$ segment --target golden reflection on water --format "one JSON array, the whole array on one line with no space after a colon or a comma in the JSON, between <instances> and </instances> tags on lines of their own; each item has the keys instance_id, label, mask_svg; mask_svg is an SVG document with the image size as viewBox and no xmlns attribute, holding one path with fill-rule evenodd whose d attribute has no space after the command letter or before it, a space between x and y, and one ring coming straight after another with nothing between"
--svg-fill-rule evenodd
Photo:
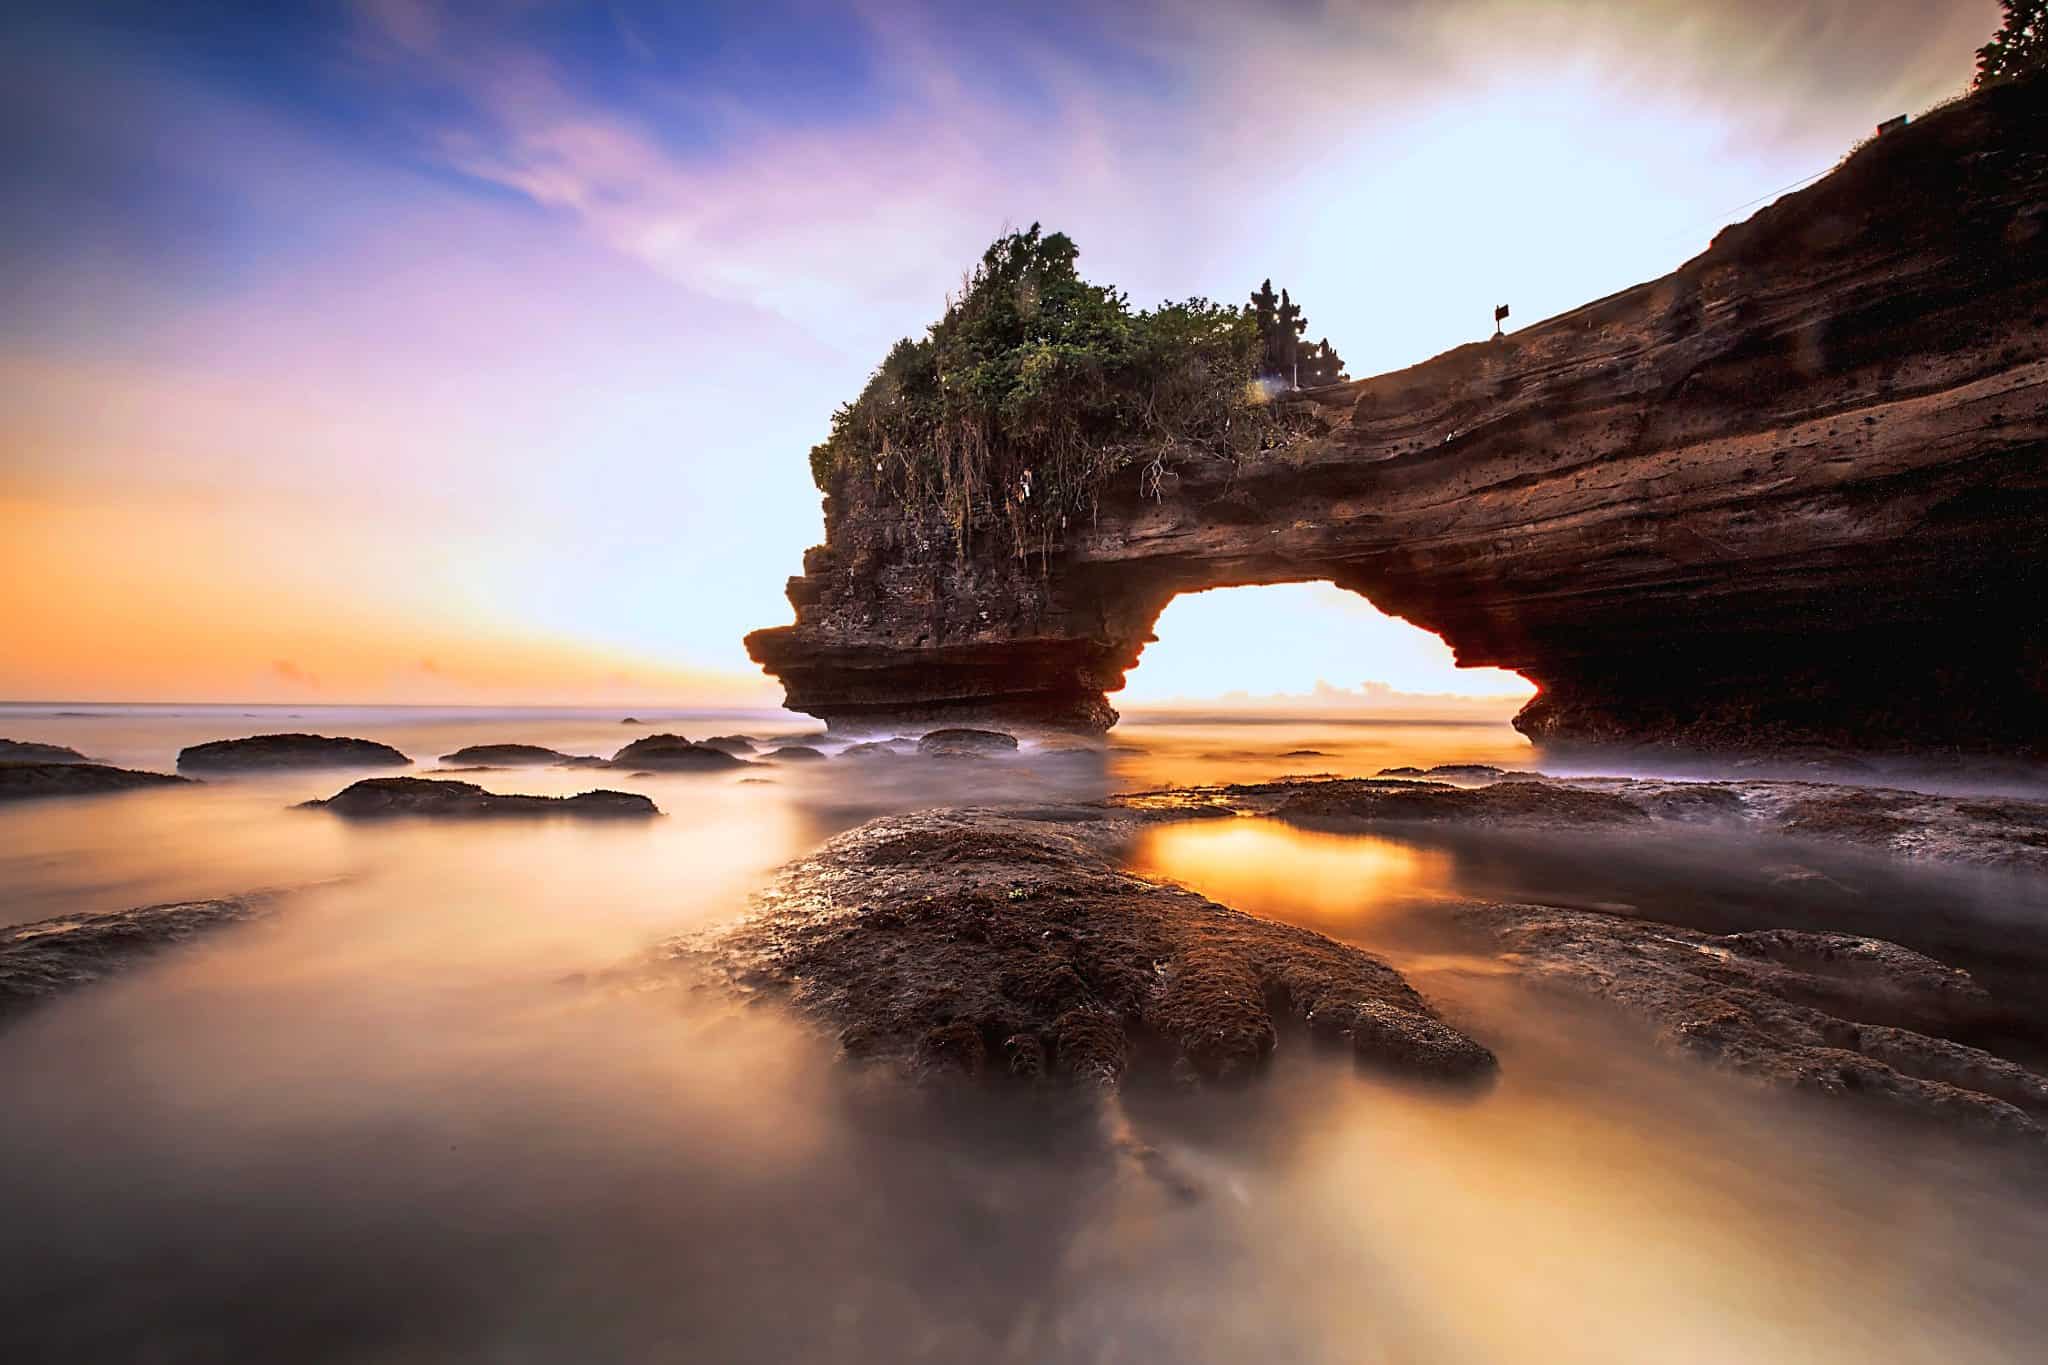
<instances>
[{"instance_id":1,"label":"golden reflection on water","mask_svg":"<svg viewBox=\"0 0 2048 1365\"><path fill-rule=\"evenodd\" d=\"M1222 903L1343 936L1369 922L1406 910L1415 902L1440 898L1451 881L1452 861L1448 854L1369 835L1342 835L1306 830L1268 819L1238 818L1164 826L1147 831L1129 857L1133 871L1185 883Z\"/></svg>"}]
</instances>

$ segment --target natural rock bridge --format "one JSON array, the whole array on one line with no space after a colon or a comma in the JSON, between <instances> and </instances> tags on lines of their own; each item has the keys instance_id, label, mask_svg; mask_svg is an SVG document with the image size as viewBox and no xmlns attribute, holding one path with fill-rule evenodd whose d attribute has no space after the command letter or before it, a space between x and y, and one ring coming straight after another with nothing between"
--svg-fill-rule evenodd
<instances>
[{"instance_id":1,"label":"natural rock bridge","mask_svg":"<svg viewBox=\"0 0 2048 1365\"><path fill-rule=\"evenodd\" d=\"M1028 565L988 544L961 556L945 523L911 514L850 476L827 499L827 537L789 586L797 623L750 634L749 652L786 685L789 706L840 724L941 716L1105 729L1116 717L1108 704L1173 595L1201 588L1327 579L1447 639L1461 664L1513 668L1542 687L1515 723L1538 741L1765 745L1809 743L2039 752L2048 738L2048 644L2043 635L2048 488L2048 81L1988 90L1869 145L1826 179L1721 233L1709 250L1670 274L1496 341L1466 346L1406 370L1300 396L1322 431L1263 458L1178 465L1154 491L1132 469L1104 493L1098 518Z\"/></svg>"}]
</instances>

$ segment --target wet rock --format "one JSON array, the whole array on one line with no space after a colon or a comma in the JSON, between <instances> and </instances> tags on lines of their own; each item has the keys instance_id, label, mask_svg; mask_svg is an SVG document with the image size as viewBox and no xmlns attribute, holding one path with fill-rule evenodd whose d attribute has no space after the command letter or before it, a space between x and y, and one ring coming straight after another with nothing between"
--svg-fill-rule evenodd
<instances>
[{"instance_id":1,"label":"wet rock","mask_svg":"<svg viewBox=\"0 0 2048 1365\"><path fill-rule=\"evenodd\" d=\"M1541 775L1480 764L1442 764L1423 769L1410 766L1381 769L1379 777L1392 777L1425 778L1455 781L1493 782L1505 780L1540 780Z\"/></svg>"},{"instance_id":2,"label":"wet rock","mask_svg":"<svg viewBox=\"0 0 2048 1365\"><path fill-rule=\"evenodd\" d=\"M414 816L462 818L560 815L603 818L643 818L661 814L652 801L644 795L600 789L565 797L492 793L472 783L409 777L362 779L330 798L302 803L302 809L323 809L352 818Z\"/></svg>"},{"instance_id":3,"label":"wet rock","mask_svg":"<svg viewBox=\"0 0 2048 1365\"><path fill-rule=\"evenodd\" d=\"M95 795L172 785L189 784L191 780L176 776L88 763L0 763L0 802L51 797Z\"/></svg>"},{"instance_id":4,"label":"wet rock","mask_svg":"<svg viewBox=\"0 0 2048 1365\"><path fill-rule=\"evenodd\" d=\"M209 929L249 919L262 912L263 902L257 898L230 898L161 904L103 914L66 916L0 929L0 1020L8 1019L42 1001L109 976L152 953L184 941Z\"/></svg>"},{"instance_id":5,"label":"wet rock","mask_svg":"<svg viewBox=\"0 0 2048 1365\"><path fill-rule=\"evenodd\" d=\"M924 756L986 756L1013 753L1019 748L1019 741L1006 732L960 727L935 730L927 733L918 740L917 751Z\"/></svg>"},{"instance_id":6,"label":"wet rock","mask_svg":"<svg viewBox=\"0 0 2048 1365\"><path fill-rule=\"evenodd\" d=\"M756 752L756 745L750 737L739 735L724 735L710 737L698 742L704 746L722 750L736 756L746 756Z\"/></svg>"},{"instance_id":7,"label":"wet rock","mask_svg":"<svg viewBox=\"0 0 2048 1365\"><path fill-rule=\"evenodd\" d=\"M1301 748L1282 752L1278 756L1283 758L1330 757L1326 752L1310 748Z\"/></svg>"},{"instance_id":8,"label":"wet rock","mask_svg":"<svg viewBox=\"0 0 2048 1365\"><path fill-rule=\"evenodd\" d=\"M543 746L509 743L468 746L440 757L440 763L485 766L527 766L569 764L581 766L600 765L605 761L594 756L568 755Z\"/></svg>"},{"instance_id":9,"label":"wet rock","mask_svg":"<svg viewBox=\"0 0 2048 1365\"><path fill-rule=\"evenodd\" d=\"M1287 797L1273 811L1277 817L1290 820L1327 821L1457 823L1476 826L1613 826L1647 822L1648 817L1632 803L1610 793L1537 782L1514 782L1464 789L1432 783L1390 783L1343 779L1307 785Z\"/></svg>"},{"instance_id":10,"label":"wet rock","mask_svg":"<svg viewBox=\"0 0 2048 1365\"><path fill-rule=\"evenodd\" d=\"M1485 904L1454 910L1456 922L1487 934L1531 980L1603 1000L1648 1021L1667 1044L1764 1082L2048 1147L2048 1080L2010 1061L1942 1035L1966 1030L1989 1015L1993 1003L1967 974L1888 941L1844 934L1786 930L1716 935L1625 916L1543 906Z\"/></svg>"},{"instance_id":11,"label":"wet rock","mask_svg":"<svg viewBox=\"0 0 2048 1365\"><path fill-rule=\"evenodd\" d=\"M610 761L615 766L639 767L666 771L710 771L745 766L745 761L721 749L693 743L681 735L662 733L636 740L619 750Z\"/></svg>"},{"instance_id":12,"label":"wet rock","mask_svg":"<svg viewBox=\"0 0 2048 1365\"><path fill-rule=\"evenodd\" d=\"M788 762L808 762L825 760L826 754L812 747L799 745L784 745L768 752L765 757L771 761Z\"/></svg>"},{"instance_id":13,"label":"wet rock","mask_svg":"<svg viewBox=\"0 0 2048 1365\"><path fill-rule=\"evenodd\" d=\"M180 750L177 763L180 770L215 771L336 767L403 767L412 764L408 757L390 746L362 739L293 733L262 735L204 743Z\"/></svg>"},{"instance_id":14,"label":"wet rock","mask_svg":"<svg viewBox=\"0 0 2048 1365\"><path fill-rule=\"evenodd\" d=\"M619 723L623 725L634 726L639 726L648 723L636 717L629 717L622 719Z\"/></svg>"},{"instance_id":15,"label":"wet rock","mask_svg":"<svg viewBox=\"0 0 2048 1365\"><path fill-rule=\"evenodd\" d=\"M917 742L898 738L879 741L865 741L852 744L841 751L840 758L863 759L893 759L917 753Z\"/></svg>"},{"instance_id":16,"label":"wet rock","mask_svg":"<svg viewBox=\"0 0 2048 1365\"><path fill-rule=\"evenodd\" d=\"M84 754L65 746L0 738L0 764L30 763L43 764L79 764L92 762Z\"/></svg>"},{"instance_id":17,"label":"wet rock","mask_svg":"<svg viewBox=\"0 0 2048 1365\"><path fill-rule=\"evenodd\" d=\"M1208 1082L1242 1081L1263 1069L1285 1027L1313 1020L1377 1064L1408 1074L1452 1078L1489 1074L1491 1053L1444 1024L1396 971L1368 953L1304 929L1246 916L1183 889L1133 876L1119 866L1120 851L1137 817L1097 805L1018 812L940 810L870 821L785 869L746 920L710 939L678 941L675 952L715 961L738 988L773 990L833 1027L853 1054L887 1059L918 1072L1042 1076L1112 1085L1135 1073Z\"/></svg>"}]
</instances>

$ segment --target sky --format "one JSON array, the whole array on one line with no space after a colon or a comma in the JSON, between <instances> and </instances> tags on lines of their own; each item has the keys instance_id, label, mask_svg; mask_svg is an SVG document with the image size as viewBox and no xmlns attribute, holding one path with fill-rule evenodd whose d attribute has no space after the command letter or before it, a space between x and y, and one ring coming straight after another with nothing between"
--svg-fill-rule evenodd
<instances>
[{"instance_id":1,"label":"sky","mask_svg":"<svg viewBox=\"0 0 2048 1365\"><path fill-rule=\"evenodd\" d=\"M1037 220L1076 238L1089 277L1123 286L1138 305L1196 294L1239 303L1265 277L1288 287L1360 376L1402 367L1489 332L1495 302L1526 324L1668 270L1772 196L1826 168L1879 121L1958 93L1999 16L1996 0L1266 0L1262 3L600 3L367 0L288 4L64 2L13 6L0 57L0 661L0 699L752 704L778 697L739 644L746 630L792 619L782 588L823 528L805 454L895 338L923 330L989 239ZM1326 585L1202 594L1172 604L1127 696L1158 701L1231 695L1504 695L1521 685L1491 670L1454 671L1442 646Z\"/></svg>"}]
</instances>

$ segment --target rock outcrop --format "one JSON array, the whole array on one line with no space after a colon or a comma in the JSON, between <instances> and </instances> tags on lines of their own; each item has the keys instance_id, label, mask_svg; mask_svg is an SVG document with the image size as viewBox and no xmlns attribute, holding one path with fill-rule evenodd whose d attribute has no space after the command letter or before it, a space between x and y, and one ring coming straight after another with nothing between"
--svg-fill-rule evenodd
<instances>
[{"instance_id":1,"label":"rock outcrop","mask_svg":"<svg viewBox=\"0 0 2048 1365\"><path fill-rule=\"evenodd\" d=\"M567 754L542 746L518 743L499 743L467 746L451 753L441 755L438 761L445 765L490 766L532 766L547 765L604 766L605 760L596 756Z\"/></svg>"},{"instance_id":2,"label":"rock outcrop","mask_svg":"<svg viewBox=\"0 0 2048 1365\"><path fill-rule=\"evenodd\" d=\"M1846 934L1783 930L1717 935L1616 915L1543 906L1481 904L1461 907L1453 915L1465 927L1482 931L1532 980L1599 999L1646 1020L1666 1043L1772 1085L1830 1096L1991 1136L2019 1139L2048 1150L2048 1079L1996 1055L1942 1035L1969 1028L1991 1012L1991 1002L1968 975L1888 941Z\"/></svg>"},{"instance_id":3,"label":"rock outcrop","mask_svg":"<svg viewBox=\"0 0 2048 1365\"><path fill-rule=\"evenodd\" d=\"M324 809L349 818L416 816L461 818L555 816L644 818L661 814L653 802L645 795L600 789L565 797L493 793L473 783L409 777L391 777L360 780L331 798L300 803L304 809Z\"/></svg>"},{"instance_id":4,"label":"rock outcrop","mask_svg":"<svg viewBox=\"0 0 2048 1365\"><path fill-rule=\"evenodd\" d=\"M1873 141L1825 179L1731 228L1675 272L1494 341L1467 345L1410 369L1292 397L1302 437L1246 462L1192 459L1152 472L1129 467L1101 491L1098 512L1025 561L1008 553L992 508L958 552L955 528L897 505L855 471L841 473L826 502L827 537L789 587L797 622L749 635L751 655L785 683L788 706L850 728L900 717L1104 728L1116 719L1108 703L1176 593L1223 586L1327 579L1450 641L1461 664L1513 668L1542 686L1516 723L1539 742L1756 747L1798 745L2048 752L2048 574L2048 79L1990 89Z\"/></svg>"},{"instance_id":5,"label":"rock outcrop","mask_svg":"<svg viewBox=\"0 0 2048 1365\"><path fill-rule=\"evenodd\" d=\"M1094 805L1020 810L939 810L869 821L785 869L748 918L710 941L679 941L677 954L716 964L741 988L772 990L833 1027L848 1053L925 1071L1116 1084L1129 1072L1211 1082L1245 1079L1263 1067L1288 1024L1351 1049L1366 1064L1422 1077L1467 1078L1491 1074L1495 1059L1487 1049L1443 1022L1395 970L1369 954L1311 931L1244 915L1186 890L1130 875L1118 863L1122 844L1141 814Z\"/></svg>"},{"instance_id":6,"label":"rock outcrop","mask_svg":"<svg viewBox=\"0 0 2048 1365\"><path fill-rule=\"evenodd\" d=\"M221 771L342 767L410 767L410 758L388 745L356 738L332 737L300 733L286 733L213 741L185 748L178 754L177 767L191 771Z\"/></svg>"},{"instance_id":7,"label":"rock outcrop","mask_svg":"<svg viewBox=\"0 0 2048 1365\"><path fill-rule=\"evenodd\" d=\"M612 766L677 771L709 771L746 766L747 762L721 748L695 743L680 735L664 733L644 737L621 748L611 759Z\"/></svg>"},{"instance_id":8,"label":"rock outcrop","mask_svg":"<svg viewBox=\"0 0 2048 1365\"><path fill-rule=\"evenodd\" d=\"M0 802L50 797L96 795L172 785L187 785L191 780L176 776L89 763L68 762L0 764Z\"/></svg>"},{"instance_id":9,"label":"rock outcrop","mask_svg":"<svg viewBox=\"0 0 2048 1365\"><path fill-rule=\"evenodd\" d=\"M162 904L103 914L67 916L0 929L0 1022L47 998L96 982L156 951L184 941L205 930L249 919L264 908L260 898L245 897Z\"/></svg>"},{"instance_id":10,"label":"rock outcrop","mask_svg":"<svg viewBox=\"0 0 2048 1365\"><path fill-rule=\"evenodd\" d=\"M79 764L92 762L85 755L67 746L0 738L0 764Z\"/></svg>"}]
</instances>

